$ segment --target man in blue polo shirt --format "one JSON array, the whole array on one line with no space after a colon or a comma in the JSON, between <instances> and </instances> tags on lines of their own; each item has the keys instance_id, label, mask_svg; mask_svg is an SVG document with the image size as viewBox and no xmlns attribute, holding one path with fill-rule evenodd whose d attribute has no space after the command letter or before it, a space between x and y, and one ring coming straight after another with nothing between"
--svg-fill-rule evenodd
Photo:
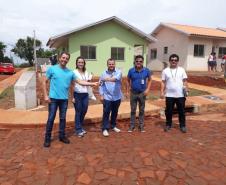
<instances>
[{"instance_id":1,"label":"man in blue polo shirt","mask_svg":"<svg viewBox=\"0 0 226 185\"><path fill-rule=\"evenodd\" d=\"M70 54L66 52L62 52L60 55L59 60L59 64L57 65L52 66L48 69L46 73L46 77L44 77L43 83L44 97L45 101L49 104L48 121L47 119L44 147L50 147L51 139L51 134L56 114L58 108L59 106L59 117L60 121L59 126L59 140L65 144L69 144L70 143L69 139L65 136L66 114L68 103L68 92L71 85L74 85L75 81L81 85L93 86L97 86L99 82L88 82L77 79L77 78L73 72L66 67L67 64L70 58ZM49 97L47 94L47 84L50 83L49 92Z\"/></svg>"},{"instance_id":2,"label":"man in blue polo shirt","mask_svg":"<svg viewBox=\"0 0 226 185\"><path fill-rule=\"evenodd\" d=\"M127 89L127 94L129 94L129 89L130 91L130 102L131 110L130 127L128 131L128 132L132 132L135 128L136 113L137 103L139 104L139 128L141 132L145 132L144 127L144 113L146 96L149 94L151 85L151 71L147 68L143 66L143 61L144 59L142 55L135 56L134 67L129 70L127 77L128 86Z\"/></svg>"}]
</instances>

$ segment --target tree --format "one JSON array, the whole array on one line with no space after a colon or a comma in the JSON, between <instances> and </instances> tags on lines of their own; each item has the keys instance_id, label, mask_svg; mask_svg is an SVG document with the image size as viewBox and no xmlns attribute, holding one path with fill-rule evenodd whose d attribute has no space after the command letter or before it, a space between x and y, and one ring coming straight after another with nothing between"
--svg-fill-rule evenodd
<instances>
[{"instance_id":1,"label":"tree","mask_svg":"<svg viewBox=\"0 0 226 185\"><path fill-rule=\"evenodd\" d=\"M2 44L4 43L0 41L0 62L4 61L4 53L6 46L7 45Z\"/></svg>"},{"instance_id":2,"label":"tree","mask_svg":"<svg viewBox=\"0 0 226 185\"><path fill-rule=\"evenodd\" d=\"M48 50L49 49L45 50L43 48L39 48L39 50L37 50L37 57L40 58L48 58L57 53L58 52L54 49Z\"/></svg>"},{"instance_id":3,"label":"tree","mask_svg":"<svg viewBox=\"0 0 226 185\"><path fill-rule=\"evenodd\" d=\"M3 62L6 63L13 63L13 62L8 56L4 56L4 58Z\"/></svg>"},{"instance_id":4,"label":"tree","mask_svg":"<svg viewBox=\"0 0 226 185\"><path fill-rule=\"evenodd\" d=\"M29 64L32 66L33 66L34 56L34 50L33 46L34 42L34 39L30 37L25 38L27 39L19 39L16 44L16 45L11 51L13 52L22 59L28 60ZM37 49L39 47L40 49L41 45L41 41L37 39L36 40L36 45Z\"/></svg>"}]
</instances>

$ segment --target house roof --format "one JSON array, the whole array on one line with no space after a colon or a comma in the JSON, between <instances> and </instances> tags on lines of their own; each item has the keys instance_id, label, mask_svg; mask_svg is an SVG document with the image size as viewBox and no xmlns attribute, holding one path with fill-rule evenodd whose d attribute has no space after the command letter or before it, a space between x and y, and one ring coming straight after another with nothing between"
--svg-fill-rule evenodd
<instances>
[{"instance_id":1,"label":"house roof","mask_svg":"<svg viewBox=\"0 0 226 185\"><path fill-rule=\"evenodd\" d=\"M164 27L166 27L172 29L176 31L184 34L188 36L206 37L219 38L226 38L226 32L220 29L212 28L199 27L195 26L184 25L168 23L160 23L154 30L154 31L150 34L155 35Z\"/></svg>"},{"instance_id":2,"label":"house roof","mask_svg":"<svg viewBox=\"0 0 226 185\"><path fill-rule=\"evenodd\" d=\"M51 46L50 47L54 46L54 43L61 40L62 41L69 38L67 37L71 36L70 35L75 33L92 27L98 25L105 23L109 21L113 21L117 23L127 29L133 32L143 38L149 42L153 42L157 41L154 37L145 33L131 25L115 16L113 16L106 19L90 24L74 29L65 33L60 34L49 38L48 43L47 41L47 46Z\"/></svg>"},{"instance_id":3,"label":"house roof","mask_svg":"<svg viewBox=\"0 0 226 185\"><path fill-rule=\"evenodd\" d=\"M226 32L226 28L216 28L218 29Z\"/></svg>"}]
</instances>

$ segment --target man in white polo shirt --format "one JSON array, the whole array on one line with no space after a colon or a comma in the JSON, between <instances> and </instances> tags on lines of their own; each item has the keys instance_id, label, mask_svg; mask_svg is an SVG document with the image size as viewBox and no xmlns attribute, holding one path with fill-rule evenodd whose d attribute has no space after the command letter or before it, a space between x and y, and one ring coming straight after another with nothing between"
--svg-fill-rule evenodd
<instances>
[{"instance_id":1,"label":"man in white polo shirt","mask_svg":"<svg viewBox=\"0 0 226 185\"><path fill-rule=\"evenodd\" d=\"M173 55L170 55L169 60L170 66L166 68L162 71L161 95L162 98L165 97L166 103L166 108L165 112L166 118L166 126L164 129L166 132L170 130L172 126L172 116L175 103L176 104L179 116L179 124L181 132L186 133L187 131L186 127L185 112L185 104L187 92L188 92L187 75L184 69L183 68L178 66L179 58L179 56L175 54L171 54Z\"/></svg>"}]
</instances>

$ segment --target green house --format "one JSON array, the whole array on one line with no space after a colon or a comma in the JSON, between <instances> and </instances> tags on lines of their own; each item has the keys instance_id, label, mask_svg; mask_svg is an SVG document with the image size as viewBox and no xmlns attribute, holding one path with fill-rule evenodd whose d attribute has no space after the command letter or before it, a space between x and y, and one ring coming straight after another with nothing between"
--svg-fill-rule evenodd
<instances>
[{"instance_id":1,"label":"green house","mask_svg":"<svg viewBox=\"0 0 226 185\"><path fill-rule=\"evenodd\" d=\"M151 36L146 34L122 20L114 16L95 23L90 24L56 36L50 38L48 42L47 41L47 46L58 49L60 51L68 51L71 55L70 62L69 60L68 66L71 70L75 68L75 61L78 56L83 56L86 60L86 65L88 71L93 73L95 76L99 76L106 68L106 62L108 58L112 58L116 60L116 67L121 69L124 76L127 75L128 70L133 66L134 56L140 54L144 56L145 65L146 65L148 53L148 46L151 42L155 42L156 39Z\"/></svg>"}]
</instances>

